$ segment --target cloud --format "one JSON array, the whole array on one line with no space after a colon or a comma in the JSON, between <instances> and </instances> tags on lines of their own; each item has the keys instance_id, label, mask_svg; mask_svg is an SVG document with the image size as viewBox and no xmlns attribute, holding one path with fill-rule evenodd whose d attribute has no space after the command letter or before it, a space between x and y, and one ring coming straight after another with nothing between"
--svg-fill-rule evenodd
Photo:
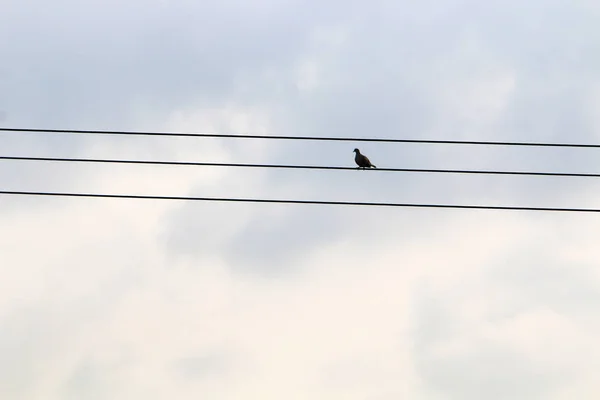
<instances>
[{"instance_id":1,"label":"cloud","mask_svg":"<svg viewBox=\"0 0 600 400\"><path fill-rule=\"evenodd\" d=\"M595 344L600 325L595 313L599 299L595 232L599 226L593 215L482 211L89 199L0 197L0 354L0 397L20 399L119 398L293 398L372 399L589 398L598 392ZM597 11L589 2L477 3L470 1L338 3L246 2L78 2L63 0L51 6L9 1L0 17L1 51L8 61L0 68L0 106L10 126L296 135L521 141L596 142L597 62L593 39ZM387 173L375 171L323 171L21 163L0 164L2 187L12 189L203 196L431 203L585 206L595 207L598 192L590 180ZM23 155L354 166L352 149L357 146L380 167L491 169L594 172L596 152L581 150L336 142L312 142L92 136L12 133L0 135L2 154Z\"/></svg>"}]
</instances>

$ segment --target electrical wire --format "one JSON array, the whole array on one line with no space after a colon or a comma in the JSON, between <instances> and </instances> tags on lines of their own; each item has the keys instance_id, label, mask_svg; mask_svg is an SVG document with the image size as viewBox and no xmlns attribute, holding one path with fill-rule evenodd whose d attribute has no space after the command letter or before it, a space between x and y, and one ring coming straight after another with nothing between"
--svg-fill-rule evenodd
<instances>
[{"instance_id":1,"label":"electrical wire","mask_svg":"<svg viewBox=\"0 0 600 400\"><path fill-rule=\"evenodd\" d=\"M119 131L99 130L52 129L17 128L0 128L0 132L58 133L90 134L97 135L152 136L189 137L222 138L240 139L291 140L320 141L340 141L363 142L402 143L433 144L472 145L497 146L513 146L579 148L600 148L600 144L555 143L545 142L521 142L499 141L436 140L422 139L406 139L372 138L330 137L305 136L250 135L240 134L196 133L164 132Z\"/></svg>"},{"instance_id":2,"label":"electrical wire","mask_svg":"<svg viewBox=\"0 0 600 400\"><path fill-rule=\"evenodd\" d=\"M195 162L171 161L135 160L111 159L69 158L43 157L0 156L0 160L27 161L64 162L91 163L136 164L151 165L190 166L229 167L252 168L302 169L335 170L358 170L354 167L319 166L301 165L261 164L227 163ZM504 175L539 176L568 177L578 177L599 178L600 174L590 173L537 172L525 171L472 170L434 169L402 168L377 168L370 171L397 172L434 173L467 174Z\"/></svg>"},{"instance_id":3,"label":"electrical wire","mask_svg":"<svg viewBox=\"0 0 600 400\"><path fill-rule=\"evenodd\" d=\"M469 205L447 204L398 203L358 202L330 201L304 200L263 199L253 198L234 198L200 197L170 196L118 194L79 193L67 192L14 191L7 191L1 190L0 195L42 196L63 197L97 198L151 200L190 201L219 202L267 203L278 204L328 205L343 206L391 207L418 208L470 209L487 210L524 211L559 212L586 213L600 213L600 209L584 208L529 207L511 206Z\"/></svg>"}]
</instances>

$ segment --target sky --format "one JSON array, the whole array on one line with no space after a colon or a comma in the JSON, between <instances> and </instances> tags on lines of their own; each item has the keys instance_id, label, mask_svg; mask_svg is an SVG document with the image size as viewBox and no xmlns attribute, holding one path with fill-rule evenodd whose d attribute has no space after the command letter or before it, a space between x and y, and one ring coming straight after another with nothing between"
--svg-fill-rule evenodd
<instances>
[{"instance_id":1,"label":"sky","mask_svg":"<svg viewBox=\"0 0 600 400\"><path fill-rule=\"evenodd\" d=\"M496 400L597 398L600 393L600 326L599 217L593 214L69 198L0 196L0 398L15 400L191 399ZM275 1L59 0L0 0L0 126L18 128L191 132L413 139L600 143L600 4L591 0L476 1L472 0ZM184 196L276 198L286 199L600 208L600 190L593 179L402 173L379 171L291 170L0 161L0 190L56 191ZM1 132L0 155L354 166L352 149L359 147L378 167L485 169L598 173L597 149L252 140Z\"/></svg>"}]
</instances>

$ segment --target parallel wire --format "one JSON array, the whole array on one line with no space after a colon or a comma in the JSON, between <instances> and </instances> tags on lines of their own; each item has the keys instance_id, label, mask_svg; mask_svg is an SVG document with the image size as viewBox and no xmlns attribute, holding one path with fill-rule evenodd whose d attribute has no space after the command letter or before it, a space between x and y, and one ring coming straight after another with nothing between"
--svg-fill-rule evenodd
<instances>
[{"instance_id":1,"label":"parallel wire","mask_svg":"<svg viewBox=\"0 0 600 400\"><path fill-rule=\"evenodd\" d=\"M191 137L222 138L245 139L297 140L320 141L340 141L363 142L402 143L437 144L470 145L499 146L518 146L541 147L559 147L582 148L600 148L600 144L555 143L543 142L520 142L498 141L473 141L451 140L406 139L374 138L329 137L307 136L254 135L234 134L202 133L158 132L124 131L92 130L58 129L11 128L0 128L0 131L9 132L52 133L65 133L107 135L152 136Z\"/></svg>"},{"instance_id":2,"label":"parallel wire","mask_svg":"<svg viewBox=\"0 0 600 400\"><path fill-rule=\"evenodd\" d=\"M439 204L403 203L354 202L332 201L300 200L267 199L247 198L228 198L206 197L165 196L143 195L117 194L82 193L64 192L15 191L0 191L0 195L43 196L64 197L126 199L145 200L195 201L216 202L270 203L281 204L325 205L346 206L389 207L420 208L468 209L489 210L524 211L559 212L584 213L599 213L600 209L580 208L531 207L509 206L469 205Z\"/></svg>"},{"instance_id":3,"label":"parallel wire","mask_svg":"<svg viewBox=\"0 0 600 400\"><path fill-rule=\"evenodd\" d=\"M231 163L194 162L172 161L133 160L111 159L69 158L43 157L0 156L0 160L26 161L66 162L89 163L135 164L152 165L185 166L233 167L250 168L304 169L333 170L358 170L354 167L321 166L301 165L261 164ZM537 172L525 171L471 170L435 169L403 168L377 168L370 171L401 172L431 173L470 174L503 175L538 176L569 177L578 177L599 178L600 174L590 173Z\"/></svg>"},{"instance_id":4,"label":"parallel wire","mask_svg":"<svg viewBox=\"0 0 600 400\"><path fill-rule=\"evenodd\" d=\"M0 191L4 195L70 197L152 200L228 202L326 205L349 206L429 208L497 210L589 213L599 213L600 209L586 208L572 208L504 206L446 204L400 203L357 202L337 201L297 200L242 198L194 197L88 193L23 191ZM0 132L31 132L93 134L104 135L128 135L227 138L246 139L262 139L371 142L441 144L552 147L600 148L599 144L512 142L439 140L331 137L285 136L251 135L204 133L129 132L125 131L77 130L16 128L0 128ZM317 169L325 170L356 170L356 167L338 167L294 165L219 163L131 160L31 157L1 156L0 160L105 163L168 165L262 168ZM600 177L600 174L580 173L510 171L476 170L421 169L403 168L379 168L378 171L470 174L488 174L579 177Z\"/></svg>"}]
</instances>

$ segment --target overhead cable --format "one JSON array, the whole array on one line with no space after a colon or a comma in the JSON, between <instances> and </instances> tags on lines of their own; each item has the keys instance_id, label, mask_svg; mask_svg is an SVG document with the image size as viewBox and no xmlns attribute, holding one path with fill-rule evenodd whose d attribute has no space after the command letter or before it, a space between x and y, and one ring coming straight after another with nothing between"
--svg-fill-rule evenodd
<instances>
[{"instance_id":1,"label":"overhead cable","mask_svg":"<svg viewBox=\"0 0 600 400\"><path fill-rule=\"evenodd\" d=\"M409 139L378 138L322 136L292 136L270 135L232 134L208 133L157 132L102 130L49 129L25 128L0 128L0 132L56 133L104 135L145 136L178 137L230 138L231 139L252 139L277 140L331 141L368 142L397 143L436 144L465 145L502 146L554 147L587 148L600 148L600 144L534 142L490 141L458 140Z\"/></svg>"},{"instance_id":2,"label":"overhead cable","mask_svg":"<svg viewBox=\"0 0 600 400\"><path fill-rule=\"evenodd\" d=\"M160 165L173 166L196 166L219 167L260 168L289 169L344 170L357 170L357 167L324 166L306 165L259 164L243 163L190 162L180 161L128 160L130 159L103 159L81 158L36 157L12 156L0 156L0 160L11 161L33 161L56 162L99 163L122 164ZM369 171L392 172L437 173L464 174L497 175L545 176L560 177L578 177L599 178L600 174L592 173L545 172L521 171L481 170L441 169L401 168L377 168Z\"/></svg>"},{"instance_id":3,"label":"overhead cable","mask_svg":"<svg viewBox=\"0 0 600 400\"><path fill-rule=\"evenodd\" d=\"M83 193L69 192L15 191L1 190L0 195L40 196L53 197L103 198L112 199L151 200L185 201L208 202L230 202L253 203L290 204L313 205L352 206L381 207L426 208L461 209L493 210L516 211L562 212L581 213L599 213L600 209L588 208L568 208L546 207L503 206L481 205L437 204L409 203L390 203L368 202L325 201L311 200L275 199L245 198L196 197L120 194Z\"/></svg>"}]
</instances>

